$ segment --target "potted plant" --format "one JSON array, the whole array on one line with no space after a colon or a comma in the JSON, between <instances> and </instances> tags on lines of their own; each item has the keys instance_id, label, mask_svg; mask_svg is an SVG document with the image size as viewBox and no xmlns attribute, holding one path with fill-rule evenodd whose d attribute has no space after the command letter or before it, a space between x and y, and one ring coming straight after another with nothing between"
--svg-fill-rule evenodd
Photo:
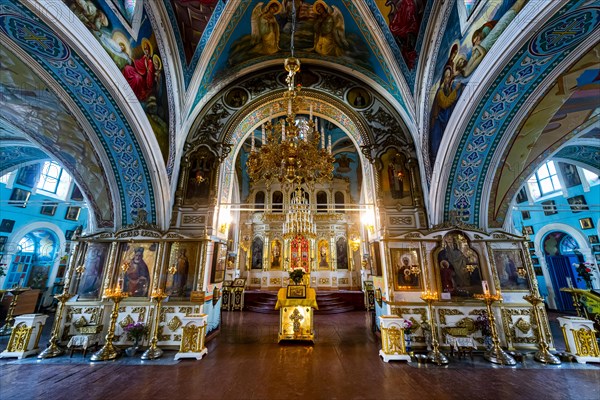
<instances>
[{"instance_id":1,"label":"potted plant","mask_svg":"<svg viewBox=\"0 0 600 400\"><path fill-rule=\"evenodd\" d=\"M492 335L490 321L486 312L481 313L475 321L475 327L480 330L484 340L484 345L488 351L492 346Z\"/></svg>"},{"instance_id":2,"label":"potted plant","mask_svg":"<svg viewBox=\"0 0 600 400\"><path fill-rule=\"evenodd\" d=\"M413 324L411 320L405 319L403 321L402 327L404 332L405 348L405 349L407 353L411 351L412 349L412 338L411 336Z\"/></svg>"},{"instance_id":3,"label":"potted plant","mask_svg":"<svg viewBox=\"0 0 600 400\"><path fill-rule=\"evenodd\" d=\"M301 284L305 273L304 269L300 267L296 267L289 272L289 277L292 281L293 283L298 285Z\"/></svg>"},{"instance_id":4,"label":"potted plant","mask_svg":"<svg viewBox=\"0 0 600 400\"><path fill-rule=\"evenodd\" d=\"M136 352L139 347L139 342L145 338L149 334L149 329L147 325L141 322L133 323L126 325L123 331L127 333L126 334L127 339L133 341L133 346L127 349L126 350L127 355L132 355Z\"/></svg>"}]
</instances>

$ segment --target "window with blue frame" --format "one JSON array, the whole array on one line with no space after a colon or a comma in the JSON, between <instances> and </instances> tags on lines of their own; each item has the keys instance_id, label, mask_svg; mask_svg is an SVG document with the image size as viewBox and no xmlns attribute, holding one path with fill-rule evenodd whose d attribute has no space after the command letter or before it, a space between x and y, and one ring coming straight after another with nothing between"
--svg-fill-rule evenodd
<instances>
[{"instance_id":1,"label":"window with blue frame","mask_svg":"<svg viewBox=\"0 0 600 400\"><path fill-rule=\"evenodd\" d=\"M48 161L44 163L38 184L38 189L51 193L55 193L56 194L59 182L63 171L61 167L56 163L52 161Z\"/></svg>"}]
</instances>

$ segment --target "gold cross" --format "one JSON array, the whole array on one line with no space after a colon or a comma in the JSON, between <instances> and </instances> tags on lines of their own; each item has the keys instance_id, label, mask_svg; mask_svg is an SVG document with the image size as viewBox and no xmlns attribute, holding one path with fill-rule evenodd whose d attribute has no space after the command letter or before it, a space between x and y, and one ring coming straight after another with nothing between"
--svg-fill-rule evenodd
<instances>
[{"instance_id":1,"label":"gold cross","mask_svg":"<svg viewBox=\"0 0 600 400\"><path fill-rule=\"evenodd\" d=\"M293 323L293 329L294 333L301 333L301 322L304 318L300 313L296 307L289 318Z\"/></svg>"}]
</instances>

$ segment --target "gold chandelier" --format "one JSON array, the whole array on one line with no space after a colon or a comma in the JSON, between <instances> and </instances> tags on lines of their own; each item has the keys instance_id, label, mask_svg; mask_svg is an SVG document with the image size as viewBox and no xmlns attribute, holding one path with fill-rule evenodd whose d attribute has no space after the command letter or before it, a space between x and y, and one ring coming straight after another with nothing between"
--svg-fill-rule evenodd
<instances>
[{"instance_id":1,"label":"gold chandelier","mask_svg":"<svg viewBox=\"0 0 600 400\"><path fill-rule=\"evenodd\" d=\"M310 114L308 120L295 117L303 104L300 94L301 85L295 85L295 74L300 71L300 60L294 57L294 40L296 25L296 2L292 2L291 14L292 18L292 27L290 39L291 57L285 59L284 64L285 69L288 73L286 80L288 87L287 91L283 94L284 107L287 107L287 118L278 121L275 125L270 121L262 126L262 141L260 149L256 150L254 134L252 136L251 152L247 161L247 170L251 180L255 182L264 179L268 187L275 180L284 183L295 184L299 186L304 183L310 187L315 183L333 179L334 160L331 150L331 136L326 148L324 129L319 134L316 117L313 121L312 105L310 105Z\"/></svg>"},{"instance_id":2,"label":"gold chandelier","mask_svg":"<svg viewBox=\"0 0 600 400\"><path fill-rule=\"evenodd\" d=\"M270 120L261 127L262 139L262 144L260 148L256 148L254 135L252 136L251 151L246 164L250 179L255 182L264 179L268 186L274 181L299 185L305 183L311 188L313 184L332 179L335 159L331 152L331 136L326 147L324 129L319 133L316 118L313 119L311 104L308 120L296 117L302 102L299 94L302 86L294 84L295 73L300 70L300 61L293 57L285 59L285 69L289 72L286 80L289 89L283 94L284 102L287 106L287 117L278 121L274 125Z\"/></svg>"},{"instance_id":3,"label":"gold chandelier","mask_svg":"<svg viewBox=\"0 0 600 400\"><path fill-rule=\"evenodd\" d=\"M310 208L309 202L305 196L305 192L298 186L293 194L283 227L283 235L284 239L292 239L298 236L303 236L307 238L316 238L316 226L314 222L312 210Z\"/></svg>"}]
</instances>

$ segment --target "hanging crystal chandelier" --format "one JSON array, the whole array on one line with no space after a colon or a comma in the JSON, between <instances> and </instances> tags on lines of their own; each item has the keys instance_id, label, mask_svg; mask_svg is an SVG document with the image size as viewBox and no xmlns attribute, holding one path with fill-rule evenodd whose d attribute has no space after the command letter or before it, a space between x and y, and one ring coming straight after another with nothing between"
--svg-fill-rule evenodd
<instances>
[{"instance_id":1,"label":"hanging crystal chandelier","mask_svg":"<svg viewBox=\"0 0 600 400\"><path fill-rule=\"evenodd\" d=\"M312 210L310 208L309 201L305 198L305 193L299 186L292 195L290 206L286 214L286 218L283 227L283 235L284 239L292 239L298 236L303 236L307 238L316 238L316 226L314 222Z\"/></svg>"},{"instance_id":2,"label":"hanging crystal chandelier","mask_svg":"<svg viewBox=\"0 0 600 400\"><path fill-rule=\"evenodd\" d=\"M332 154L331 147L331 137L326 145L323 125L319 133L317 119L313 119L313 109L311 104L308 120L296 117L304 103L300 97L301 85L295 85L295 75L300 69L300 60L294 57L295 5L292 12L291 57L287 58L284 63L285 70L289 73L286 79L289 89L283 94L284 110L287 106L287 117L278 121L274 124L270 121L261 127L262 139L260 148L256 148L254 135L252 136L251 151L246 163L248 175L252 181L257 182L264 178L268 186L274 181L298 185L305 184L310 187L317 183L332 179L335 159Z\"/></svg>"}]
</instances>

